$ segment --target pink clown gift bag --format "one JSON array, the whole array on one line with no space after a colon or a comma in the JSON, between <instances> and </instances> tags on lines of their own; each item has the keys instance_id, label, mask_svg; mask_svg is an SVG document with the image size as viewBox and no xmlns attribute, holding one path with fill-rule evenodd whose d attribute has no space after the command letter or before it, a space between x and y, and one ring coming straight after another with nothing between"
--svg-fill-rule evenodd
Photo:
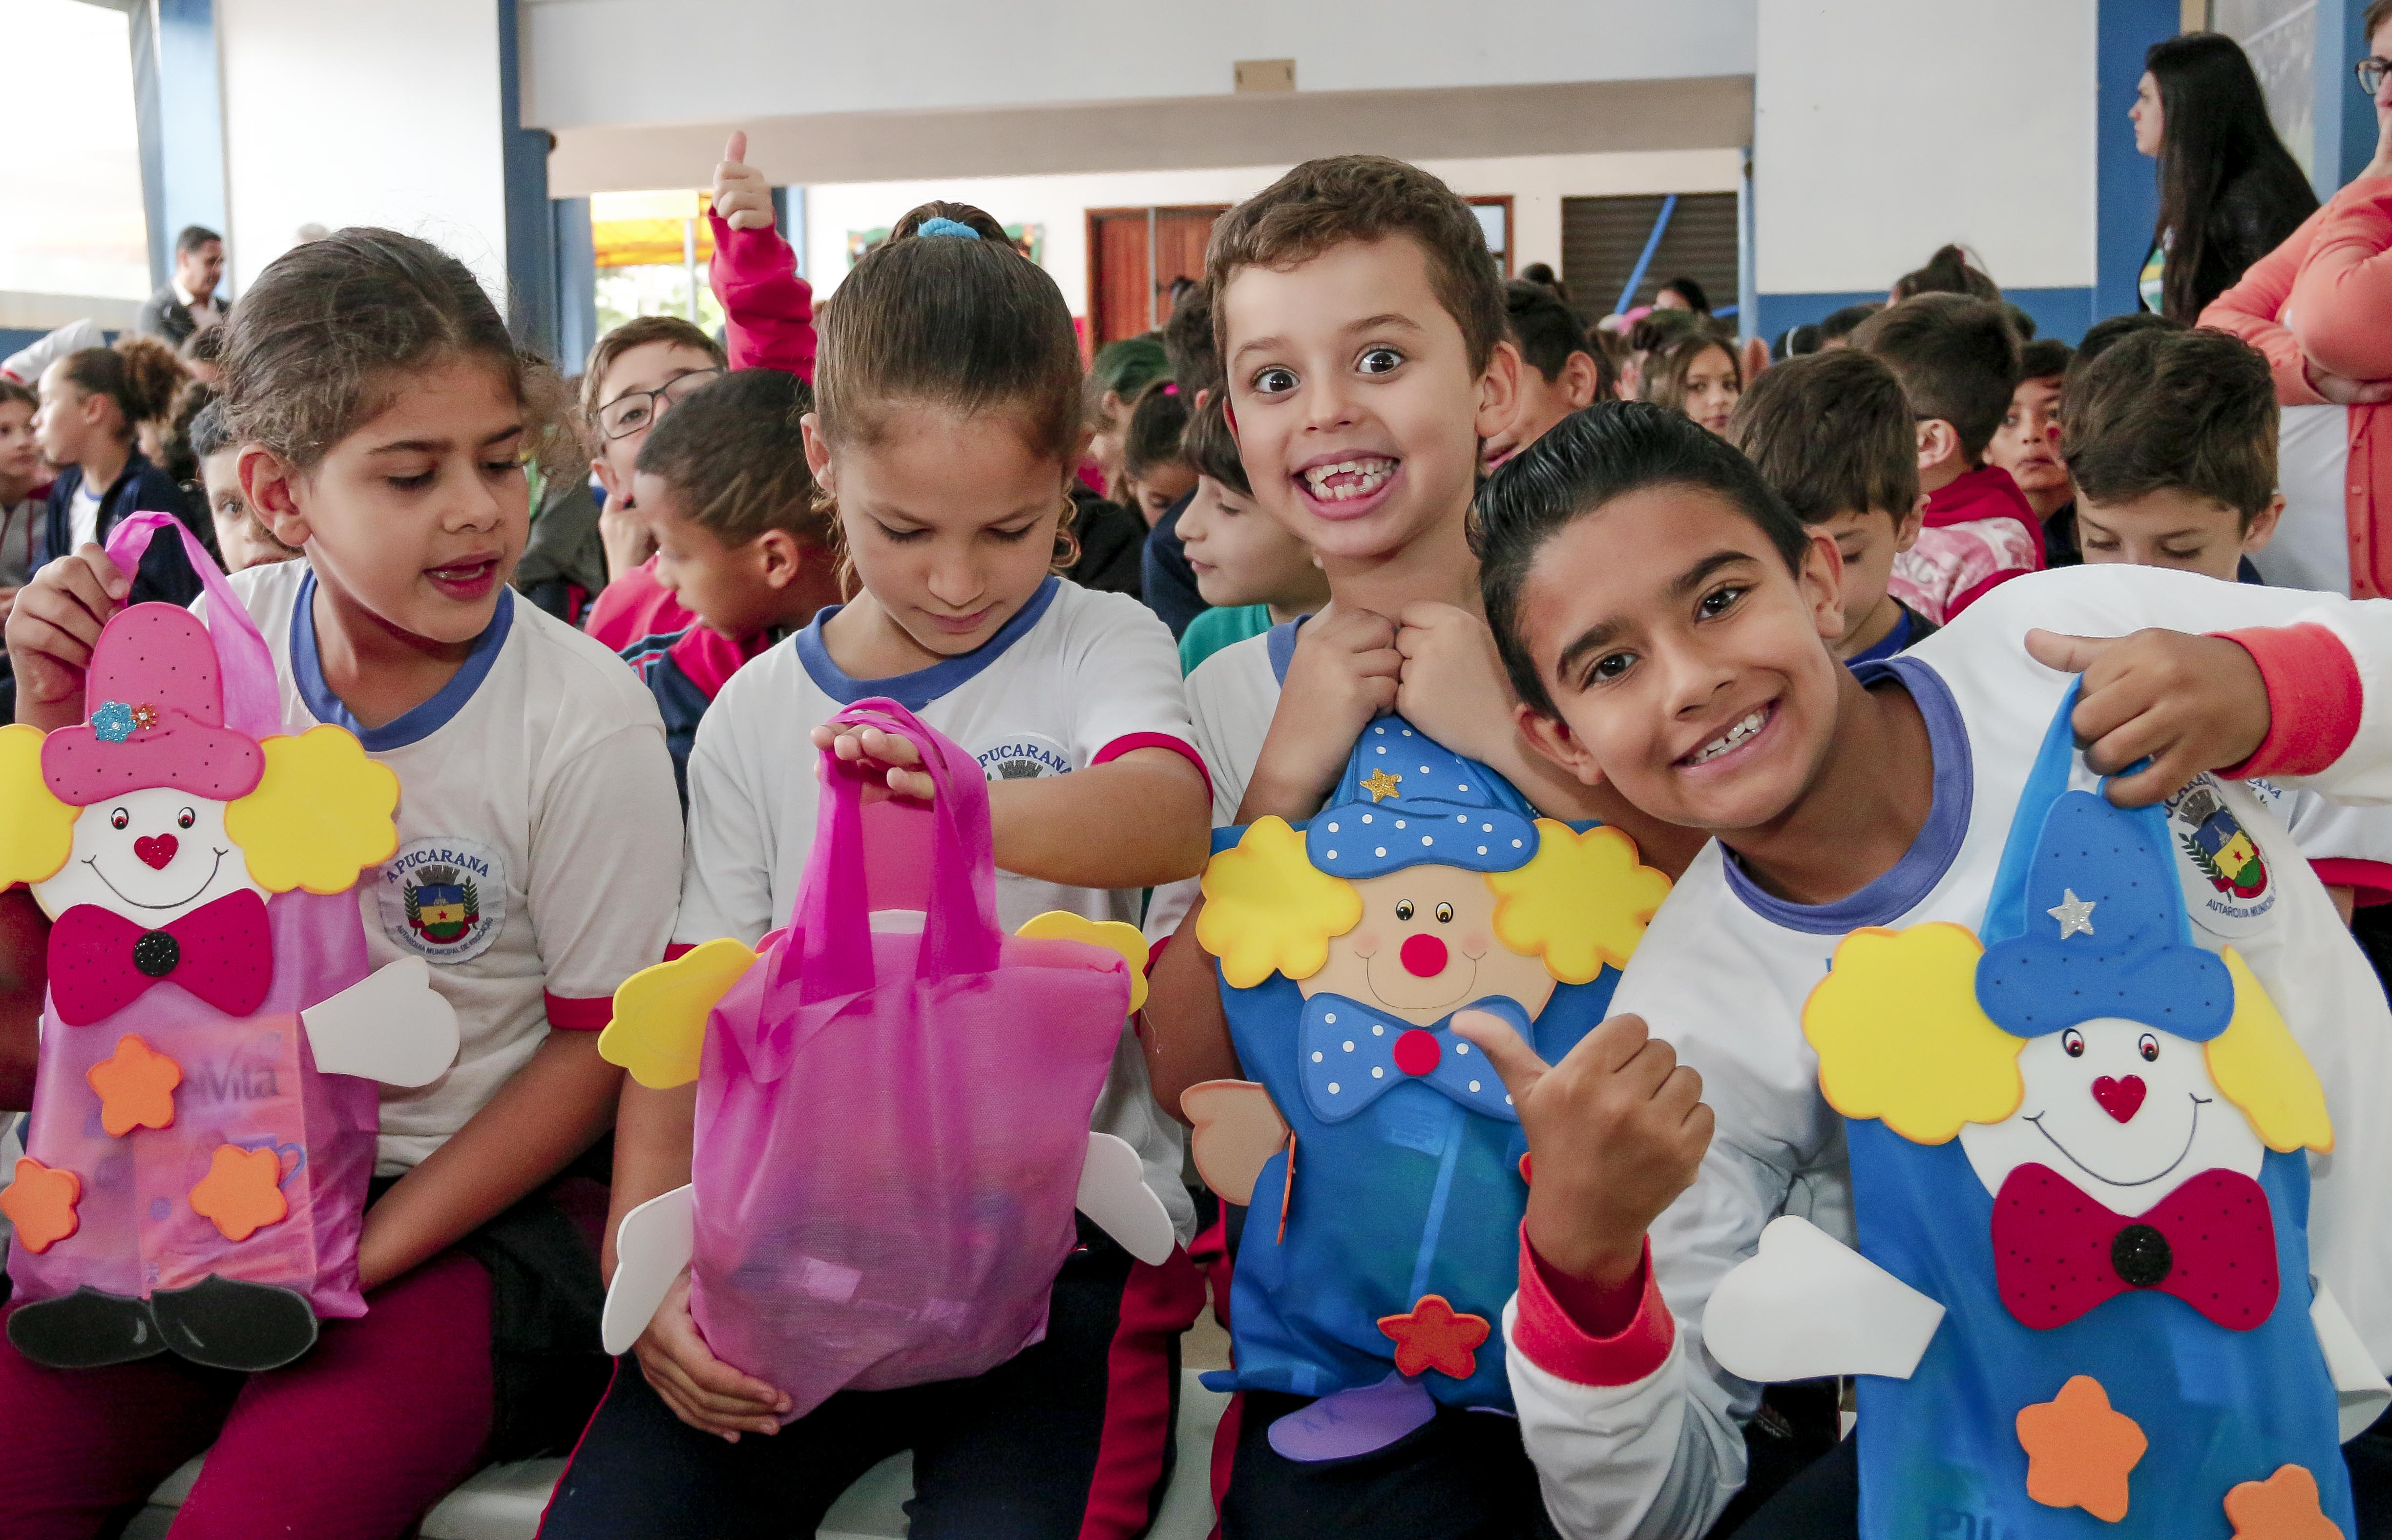
<instances>
[{"instance_id":1,"label":"pink clown gift bag","mask_svg":"<svg viewBox=\"0 0 2392 1540\"><path fill-rule=\"evenodd\" d=\"M651 1086L698 1082L693 1184L626 1216L606 1324L609 1350L627 1348L685 1259L695 1320L716 1355L788 1393L794 1420L840 1389L885 1389L982 1374L1043 1338L1050 1287L1076 1241L1075 1205L1150 1261L1170 1254L1169 1219L1140 1183L1130 1147L1087 1127L1128 1015L1142 999L1145 949L1133 927L1049 913L1008 937L997 925L986 779L974 759L889 700L851 705L838 722L879 727L914 744L937 788L929 808L890 800L864 809L866 771L825 753L818 831L789 925L753 951L734 941L713 941L624 984L601 1051ZM921 911L871 911L908 888ZM679 1228L663 1239L645 1219L670 1209ZM1117 1176L1112 1204L1091 1198Z\"/></svg>"},{"instance_id":2,"label":"pink clown gift bag","mask_svg":"<svg viewBox=\"0 0 2392 1540\"><path fill-rule=\"evenodd\" d=\"M107 623L87 670L85 723L45 734L29 726L0 727L0 883L25 882L52 921L44 1017L27 1148L0 1200L12 1225L10 1341L30 1359L55 1367L98 1367L168 1352L214 1366L256 1371L292 1361L314 1343L318 1318L362 1315L356 1249L375 1153L379 1081L422 1084L443 1073L456 1051L455 1019L420 962L373 968L353 886L395 848L396 778L338 727L283 732L275 672L263 639L202 549L166 514L137 514L112 531L108 554L128 571L156 531L176 532L208 591L208 619L168 604L136 604Z\"/></svg>"}]
</instances>

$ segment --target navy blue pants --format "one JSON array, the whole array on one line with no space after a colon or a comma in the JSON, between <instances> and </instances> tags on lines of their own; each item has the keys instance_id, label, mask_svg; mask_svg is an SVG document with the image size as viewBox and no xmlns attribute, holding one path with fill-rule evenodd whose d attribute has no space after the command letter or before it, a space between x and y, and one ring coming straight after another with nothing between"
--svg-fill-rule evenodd
<instances>
[{"instance_id":1,"label":"navy blue pants","mask_svg":"<svg viewBox=\"0 0 2392 1540\"><path fill-rule=\"evenodd\" d=\"M1202 1279L1183 1251L1158 1269L1137 1262L1084 1223L1083 1243L1057 1278L1046 1339L979 1378L879 1391L842 1391L771 1437L745 1434L735 1445L683 1425L650 1387L633 1357L619 1359L612 1386L577 1448L542 1523L542 1540L738 1540L811 1536L837 1497L882 1458L912 1449L916 1496L906 1507L914 1540L1073 1540L1143 1533L1170 1478L1179 1378L1179 1339L1203 1301Z\"/></svg>"}]
</instances>

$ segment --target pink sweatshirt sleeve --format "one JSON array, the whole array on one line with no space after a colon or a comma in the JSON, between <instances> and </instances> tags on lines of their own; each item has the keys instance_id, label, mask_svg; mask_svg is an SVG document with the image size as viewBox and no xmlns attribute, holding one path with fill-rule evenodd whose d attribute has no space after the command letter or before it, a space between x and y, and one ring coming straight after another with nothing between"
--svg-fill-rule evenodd
<instances>
[{"instance_id":1,"label":"pink sweatshirt sleeve","mask_svg":"<svg viewBox=\"0 0 2392 1540\"><path fill-rule=\"evenodd\" d=\"M715 247L709 268L710 284L727 317L729 364L733 369L769 368L791 373L811 383L814 369L816 339L810 285L797 274L795 253L775 226L734 231L721 216L708 211Z\"/></svg>"},{"instance_id":2,"label":"pink sweatshirt sleeve","mask_svg":"<svg viewBox=\"0 0 2392 1540\"><path fill-rule=\"evenodd\" d=\"M2392 178L2375 177L2355 181L2344 188L2320 211L2284 314L2286 326L2318 367L2358 381L2392 379Z\"/></svg>"},{"instance_id":3,"label":"pink sweatshirt sleeve","mask_svg":"<svg viewBox=\"0 0 2392 1540\"><path fill-rule=\"evenodd\" d=\"M2264 741L2249 758L2218 773L2229 779L2315 775L2339 760L2356 740L2364 714L2364 687L2358 664L2343 640L2324 625L2296 624L2292 626L2254 628L2214 633L2244 648L2257 666L2267 691L2270 719Z\"/></svg>"},{"instance_id":4,"label":"pink sweatshirt sleeve","mask_svg":"<svg viewBox=\"0 0 2392 1540\"><path fill-rule=\"evenodd\" d=\"M2246 269L2242 278L2204 310L2199 318L2200 326L2228 332L2255 346L2268 359L2281 405L2320 405L2324 398L2308 383L2301 342L2281 321L2306 252L2324 214L2320 210L2278 247Z\"/></svg>"}]
</instances>

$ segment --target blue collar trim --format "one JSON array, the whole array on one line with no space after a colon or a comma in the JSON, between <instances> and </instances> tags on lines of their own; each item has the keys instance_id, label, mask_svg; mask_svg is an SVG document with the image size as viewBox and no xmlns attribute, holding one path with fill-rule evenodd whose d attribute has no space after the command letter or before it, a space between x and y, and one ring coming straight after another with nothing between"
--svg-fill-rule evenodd
<instances>
[{"instance_id":1,"label":"blue collar trim","mask_svg":"<svg viewBox=\"0 0 2392 1540\"><path fill-rule=\"evenodd\" d=\"M1800 905L1778 899L1761 889L1745 872L1735 855L1722 847L1726 881L1731 891L1751 911L1776 925L1808 934L1840 935L1863 926L1890 925L1931 893L1957 858L1969 829L1973 797L1973 766L1966 726L1948 685L1925 662L1904 655L1851 666L1853 675L1865 687L1890 677L1906 688L1920 709L1929 734L1933 777L1932 806L1913 843L1892 868L1848 897L1826 905Z\"/></svg>"},{"instance_id":2,"label":"blue collar trim","mask_svg":"<svg viewBox=\"0 0 2392 1540\"><path fill-rule=\"evenodd\" d=\"M993 636L977 649L908 674L878 679L853 679L832 661L824 640L825 625L845 606L834 606L819 612L809 626L793 639L799 658L814 685L843 705L874 697L892 698L910 711L918 711L973 679L1037 624L1060 592L1061 579L1051 575L1045 579L1032 599Z\"/></svg>"},{"instance_id":3,"label":"blue collar trim","mask_svg":"<svg viewBox=\"0 0 2392 1540\"><path fill-rule=\"evenodd\" d=\"M1271 628L1267 633L1267 654L1277 682L1283 686L1291 664L1299 628L1312 617L1307 615Z\"/></svg>"},{"instance_id":4,"label":"blue collar trim","mask_svg":"<svg viewBox=\"0 0 2392 1540\"><path fill-rule=\"evenodd\" d=\"M434 696L380 728L364 728L324 681L312 614L312 601L318 583L311 569L303 578L292 616L289 648L294 682L310 713L320 722L342 727L355 734L368 752L387 752L420 742L440 730L471 700L495 663L511 631L515 598L512 588L502 587L500 602L462 666Z\"/></svg>"}]
</instances>

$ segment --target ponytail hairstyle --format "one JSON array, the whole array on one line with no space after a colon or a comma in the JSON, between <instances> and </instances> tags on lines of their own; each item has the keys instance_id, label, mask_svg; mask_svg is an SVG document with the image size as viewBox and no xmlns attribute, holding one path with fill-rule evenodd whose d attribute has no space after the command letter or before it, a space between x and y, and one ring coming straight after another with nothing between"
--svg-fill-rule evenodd
<instances>
[{"instance_id":1,"label":"ponytail hairstyle","mask_svg":"<svg viewBox=\"0 0 2392 1540\"><path fill-rule=\"evenodd\" d=\"M546 364L517 350L496 307L465 264L426 241L385 228L349 227L291 249L266 266L234 310L224 356L223 424L234 441L260 444L296 472L313 469L336 444L384 408L397 393L399 377L447 358L462 358L492 368L526 411L526 444L537 444L562 408L562 386Z\"/></svg>"},{"instance_id":2,"label":"ponytail hairstyle","mask_svg":"<svg viewBox=\"0 0 2392 1540\"><path fill-rule=\"evenodd\" d=\"M125 343L146 343L148 346L95 347L80 350L67 356L62 377L85 395L104 396L113 402L119 413L118 437L129 443L140 423L163 418L169 411L176 390L187 377L172 349L150 339L127 339Z\"/></svg>"},{"instance_id":3,"label":"ponytail hairstyle","mask_svg":"<svg viewBox=\"0 0 2392 1540\"><path fill-rule=\"evenodd\" d=\"M2230 37L2204 31L2164 39L2148 48L2144 63L2159 90L2164 124L2158 164L2160 203L2153 239L2170 241L2164 267L2162 311L2170 318L2194 325L2206 304L2241 278L2242 265L2283 241L2320 205L2308 181L2276 133L2249 58Z\"/></svg>"},{"instance_id":4,"label":"ponytail hairstyle","mask_svg":"<svg viewBox=\"0 0 2392 1540\"><path fill-rule=\"evenodd\" d=\"M1134 404L1124 436L1124 472L1129 478L1143 480L1147 472L1171 462L1185 460L1181 442L1190 419L1192 394L1167 378L1151 382Z\"/></svg>"},{"instance_id":5,"label":"ponytail hairstyle","mask_svg":"<svg viewBox=\"0 0 2392 1540\"><path fill-rule=\"evenodd\" d=\"M2001 291L1989 275L1970 262L1967 251L1956 242L1938 249L1926 265L1899 278L1892 286L1892 298L1896 304L1924 293L1951 292L1998 303L2002 300Z\"/></svg>"}]
</instances>

